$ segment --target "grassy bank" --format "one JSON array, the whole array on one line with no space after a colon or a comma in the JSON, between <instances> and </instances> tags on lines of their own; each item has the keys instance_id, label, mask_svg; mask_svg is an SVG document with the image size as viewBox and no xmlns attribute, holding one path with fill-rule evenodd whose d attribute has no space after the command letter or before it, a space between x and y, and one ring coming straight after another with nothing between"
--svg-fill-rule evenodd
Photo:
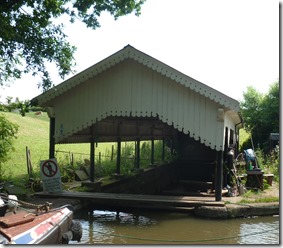
<instances>
[{"instance_id":1,"label":"grassy bank","mask_svg":"<svg viewBox=\"0 0 283 248\"><path fill-rule=\"evenodd\" d=\"M19 130L17 135L17 139L14 141L14 145L15 149L10 155L10 159L4 165L4 170L5 176L15 176L27 173L26 158L26 145L31 151L31 155L34 166L38 161L46 158L48 153L48 132L49 124L47 120L47 116L33 116L29 113L27 117L23 117L18 113L3 113L6 118L10 121L18 125L19 125Z\"/></svg>"},{"instance_id":2,"label":"grassy bank","mask_svg":"<svg viewBox=\"0 0 283 248\"><path fill-rule=\"evenodd\" d=\"M27 175L26 146L30 150L32 165L35 172L39 172L40 161L48 159L49 153L49 119L46 113L42 115L35 115L32 111L23 117L18 113L14 113L2 112L7 119L15 124L19 125L19 131L17 135L17 139L14 142L15 151L11 152L9 161L4 164L4 169L5 177L9 179L19 176ZM90 148L90 144L57 144L55 147L55 155L59 164L70 165L72 161L84 163L84 159L89 159ZM98 169L102 170L101 167L105 167L102 171L112 171L115 166L115 161L110 161L112 153L112 145L114 149L114 160L115 160L116 143L98 143L95 148L96 160L98 165ZM126 159L122 159L123 166L128 168L133 167L134 142L122 142L122 156L127 155ZM150 162L150 149L149 142L141 142L141 168ZM161 148L157 144L155 150L155 161L161 160Z\"/></svg>"},{"instance_id":3,"label":"grassy bank","mask_svg":"<svg viewBox=\"0 0 283 248\"><path fill-rule=\"evenodd\" d=\"M46 113L43 113L43 115L35 115L32 112L23 117L18 113L7 113L3 112L4 116L10 121L18 125L19 125L19 130L17 135L17 139L15 139L14 144L15 150L10 153L10 157L9 161L4 164L4 170L5 176L10 177L26 174L27 173L26 150L26 146L30 151L32 164L35 171L39 170L39 165L41 160L48 159L49 153L49 119ZM89 144L82 144L78 145L68 144L60 144L55 146L59 160L68 160L70 156L69 152L70 153L74 153L75 159L81 159L88 158L89 150ZM111 149L111 144L99 144L96 150L97 154L100 152L105 153L106 149Z\"/></svg>"}]
</instances>

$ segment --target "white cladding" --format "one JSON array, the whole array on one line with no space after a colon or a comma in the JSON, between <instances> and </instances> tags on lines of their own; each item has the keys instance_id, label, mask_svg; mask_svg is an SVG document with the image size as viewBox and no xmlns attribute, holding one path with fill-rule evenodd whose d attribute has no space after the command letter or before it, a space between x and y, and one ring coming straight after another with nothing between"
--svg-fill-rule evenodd
<instances>
[{"instance_id":1,"label":"white cladding","mask_svg":"<svg viewBox=\"0 0 283 248\"><path fill-rule=\"evenodd\" d=\"M59 143L63 139L109 116L154 117L158 115L159 119L207 146L219 151L224 149L224 138L225 124L234 129L236 123L241 119L238 115L239 105L237 101L175 70L127 45L126 48L79 74L37 97L38 102L40 106L51 107L55 118L55 142ZM219 109L224 111L223 119L219 118Z\"/></svg>"},{"instance_id":2,"label":"white cladding","mask_svg":"<svg viewBox=\"0 0 283 248\"><path fill-rule=\"evenodd\" d=\"M218 109L220 105L196 92L189 89L156 72L133 61L127 60L113 67L80 85L65 93L54 101L54 107L56 111L55 142L60 142L61 139L69 136L109 116L124 116L143 117L158 116L163 122L168 124L212 148L218 150L222 149L223 143L223 122L217 120Z\"/></svg>"}]
</instances>

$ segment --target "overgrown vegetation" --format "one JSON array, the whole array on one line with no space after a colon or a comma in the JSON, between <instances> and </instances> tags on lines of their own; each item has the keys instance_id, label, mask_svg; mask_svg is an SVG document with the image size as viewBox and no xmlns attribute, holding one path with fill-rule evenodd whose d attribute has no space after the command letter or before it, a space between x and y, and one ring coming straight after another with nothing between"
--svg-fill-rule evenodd
<instances>
[{"instance_id":1,"label":"overgrown vegetation","mask_svg":"<svg viewBox=\"0 0 283 248\"><path fill-rule=\"evenodd\" d=\"M275 146L277 147L274 149L269 153L265 155L263 151L259 149L256 150L256 154L258 163L261 169L267 174L274 174L274 176L273 180L277 182L279 182L280 166L279 159L280 153L279 149L280 150L279 146Z\"/></svg>"},{"instance_id":2,"label":"overgrown vegetation","mask_svg":"<svg viewBox=\"0 0 283 248\"><path fill-rule=\"evenodd\" d=\"M244 129L242 132L245 136L240 138L241 142L240 147L240 151L251 148L255 151L256 157L260 168L266 173L274 174L274 181L279 182L279 160L280 150L279 143L274 147L270 147L269 140L270 133L279 133L279 105L280 101L279 80L278 80L271 84L267 94L262 94L254 88L250 86L244 94L244 100L240 102L241 111L244 122Z\"/></svg>"},{"instance_id":3,"label":"overgrown vegetation","mask_svg":"<svg viewBox=\"0 0 283 248\"><path fill-rule=\"evenodd\" d=\"M240 102L240 107L244 122L244 127L246 131L250 134L251 138L246 140L242 145L242 149L252 148L252 140L255 149L259 149L263 150L265 154L270 151L269 142L269 137L270 133L279 133L279 111L280 101L279 80L278 80L271 85L267 94L263 94L259 92L254 88L252 86L248 87L246 92L243 93L244 100Z\"/></svg>"},{"instance_id":4,"label":"overgrown vegetation","mask_svg":"<svg viewBox=\"0 0 283 248\"><path fill-rule=\"evenodd\" d=\"M117 156L117 143L108 143L104 145L104 151L96 154L95 159L95 177L97 178L111 176L116 174L117 164L116 166ZM74 170L79 169L83 169L89 165L89 154L78 154L69 152L71 153L62 155L57 154L57 160L60 167L62 176L68 178L68 181L71 181L75 179ZM120 174L124 176L131 176L136 172L137 168L137 162L135 159L135 142L122 142L121 157L121 163ZM139 169L145 169L151 167L151 145L150 141L141 142L140 157L140 162ZM155 143L155 163L162 163L162 141L157 140ZM168 148L165 151L164 161L167 162L171 161L174 158ZM74 156L77 159L73 159Z\"/></svg>"},{"instance_id":5,"label":"overgrown vegetation","mask_svg":"<svg viewBox=\"0 0 283 248\"><path fill-rule=\"evenodd\" d=\"M280 156L280 148L278 144L277 146L268 153L264 153L264 149L256 148L255 151L256 158L259 168L266 174L273 174L274 176L273 180L279 183L280 169L280 160L279 162ZM246 172L245 163L244 163L239 162L237 168L238 174L245 174ZM245 138L246 136L246 139L250 139L249 135L247 135L245 131L243 131L244 135ZM244 143L248 143L243 138L242 139L243 144ZM241 149L240 147L240 150L244 150L243 148ZM266 187L268 187L267 184Z\"/></svg>"},{"instance_id":6,"label":"overgrown vegetation","mask_svg":"<svg viewBox=\"0 0 283 248\"><path fill-rule=\"evenodd\" d=\"M19 124L18 133L18 137L14 142L14 148L9 159L5 161L1 175L4 180L13 180L20 184L27 183L28 179L27 173L26 154L26 146L31 152L31 157L34 173L32 176L35 180L40 178L39 169L40 161L48 159L49 139L49 119L45 111L42 115L35 115L34 112L30 112L23 118L19 113L11 112L3 112L3 116L11 122ZM67 181L71 181L75 179L74 170L81 168L89 163L90 144L59 144L55 146L56 153L55 153L60 169L62 177ZM98 143L95 149L95 177L102 177L109 176L116 173L117 143ZM122 142L121 153L121 174L128 176L135 173L135 142ZM149 142L141 142L140 155L140 168L144 169L150 166L151 143ZM155 141L155 163L161 163L162 153L162 141ZM170 161L172 158L170 149L166 146L165 155L165 161Z\"/></svg>"},{"instance_id":7,"label":"overgrown vegetation","mask_svg":"<svg viewBox=\"0 0 283 248\"><path fill-rule=\"evenodd\" d=\"M16 137L16 135L18 131L18 125L11 122L7 120L4 116L5 115L0 114L0 163L0 180L4 179L3 178L4 172L4 163L8 161L10 153L14 150L13 142Z\"/></svg>"}]
</instances>

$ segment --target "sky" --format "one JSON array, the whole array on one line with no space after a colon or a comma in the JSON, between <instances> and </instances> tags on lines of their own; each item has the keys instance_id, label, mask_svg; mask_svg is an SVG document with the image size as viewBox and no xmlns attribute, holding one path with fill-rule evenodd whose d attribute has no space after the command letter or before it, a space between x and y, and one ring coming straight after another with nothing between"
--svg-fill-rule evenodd
<instances>
[{"instance_id":1,"label":"sky","mask_svg":"<svg viewBox=\"0 0 283 248\"><path fill-rule=\"evenodd\" d=\"M68 41L78 48L74 56L76 61L75 74L69 75L65 80L84 70L125 47L128 44L185 74L239 101L243 100L243 92L246 92L248 86L252 86L261 93L267 93L270 85L279 78L279 1L272 0L154 0L147 0L143 6L139 18L133 14L122 17L115 21L109 13L103 13L99 19L101 27L95 30L89 29L82 23L78 21L73 25L63 18L65 26L65 32L68 36ZM21 100L30 100L43 92L37 87L38 79L27 75L15 81L8 87L0 88L0 102L5 102L6 96L17 97ZM55 86L64 81L57 74L55 66L48 66Z\"/></svg>"}]
</instances>

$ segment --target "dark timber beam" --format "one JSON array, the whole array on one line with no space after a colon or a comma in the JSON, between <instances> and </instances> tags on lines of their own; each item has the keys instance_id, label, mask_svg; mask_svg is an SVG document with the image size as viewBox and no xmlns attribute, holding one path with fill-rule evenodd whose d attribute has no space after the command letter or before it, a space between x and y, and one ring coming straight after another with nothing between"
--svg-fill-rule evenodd
<instances>
[{"instance_id":1,"label":"dark timber beam","mask_svg":"<svg viewBox=\"0 0 283 248\"><path fill-rule=\"evenodd\" d=\"M140 121L136 121L136 126L137 136L136 147L135 152L136 150L135 158L136 162L135 166L138 170L140 167L140 139L141 141L140 136Z\"/></svg>"},{"instance_id":2,"label":"dark timber beam","mask_svg":"<svg viewBox=\"0 0 283 248\"><path fill-rule=\"evenodd\" d=\"M95 176L95 135L97 135L95 128L96 130L97 128L97 124L96 126L92 125L91 127L91 131L90 148L90 181L93 182L94 182Z\"/></svg>"},{"instance_id":3,"label":"dark timber beam","mask_svg":"<svg viewBox=\"0 0 283 248\"><path fill-rule=\"evenodd\" d=\"M55 137L54 139L55 131L55 119L54 117L50 117L50 130L49 147L49 159L55 158Z\"/></svg>"},{"instance_id":4,"label":"dark timber beam","mask_svg":"<svg viewBox=\"0 0 283 248\"><path fill-rule=\"evenodd\" d=\"M121 123L118 123L117 128L118 137L117 140L117 153L116 168L116 172L119 176L120 172L121 162Z\"/></svg>"},{"instance_id":5,"label":"dark timber beam","mask_svg":"<svg viewBox=\"0 0 283 248\"><path fill-rule=\"evenodd\" d=\"M154 138L152 138L151 141L151 164L154 165Z\"/></svg>"},{"instance_id":6,"label":"dark timber beam","mask_svg":"<svg viewBox=\"0 0 283 248\"><path fill-rule=\"evenodd\" d=\"M138 168L139 170L140 166L140 138L138 138L136 144L136 168Z\"/></svg>"},{"instance_id":7,"label":"dark timber beam","mask_svg":"<svg viewBox=\"0 0 283 248\"><path fill-rule=\"evenodd\" d=\"M121 138L118 138L117 147L117 154L116 169L116 173L119 174L120 174L121 160Z\"/></svg>"},{"instance_id":8,"label":"dark timber beam","mask_svg":"<svg viewBox=\"0 0 283 248\"><path fill-rule=\"evenodd\" d=\"M221 201L222 199L222 191L223 173L223 151L218 151L217 154L217 163L216 167L215 190L215 200L217 201Z\"/></svg>"},{"instance_id":9,"label":"dark timber beam","mask_svg":"<svg viewBox=\"0 0 283 248\"><path fill-rule=\"evenodd\" d=\"M94 182L95 168L95 142L93 138L90 143L90 181L93 182Z\"/></svg>"},{"instance_id":10,"label":"dark timber beam","mask_svg":"<svg viewBox=\"0 0 283 248\"><path fill-rule=\"evenodd\" d=\"M165 160L165 139L163 136L162 141L162 162L166 161Z\"/></svg>"},{"instance_id":11,"label":"dark timber beam","mask_svg":"<svg viewBox=\"0 0 283 248\"><path fill-rule=\"evenodd\" d=\"M151 165L154 165L154 124L151 128L151 136L152 134L151 141Z\"/></svg>"}]
</instances>

